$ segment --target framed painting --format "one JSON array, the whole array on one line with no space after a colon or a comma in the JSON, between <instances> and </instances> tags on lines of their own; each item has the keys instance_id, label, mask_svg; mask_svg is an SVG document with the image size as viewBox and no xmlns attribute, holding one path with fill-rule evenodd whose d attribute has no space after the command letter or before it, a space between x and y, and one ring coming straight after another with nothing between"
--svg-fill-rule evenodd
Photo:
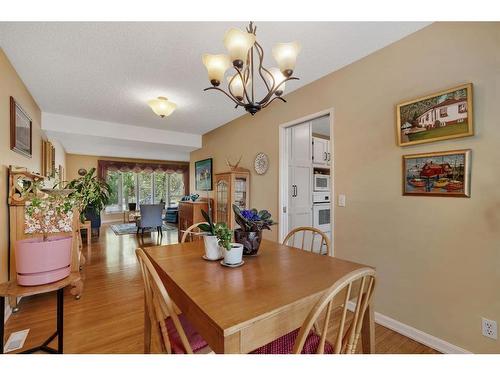
<instances>
[{"instance_id":1,"label":"framed painting","mask_svg":"<svg viewBox=\"0 0 500 375\"><path fill-rule=\"evenodd\" d=\"M470 197L470 169L471 149L440 152L404 155L402 160L403 178L402 184L403 188L403 195L408 196L412 195L423 196Z\"/></svg>"},{"instance_id":2,"label":"framed painting","mask_svg":"<svg viewBox=\"0 0 500 375\"><path fill-rule=\"evenodd\" d=\"M212 158L201 160L195 162L195 186L196 190L201 191L209 191L213 190L213 177L212 179L213 173Z\"/></svg>"},{"instance_id":3,"label":"framed painting","mask_svg":"<svg viewBox=\"0 0 500 375\"><path fill-rule=\"evenodd\" d=\"M28 157L32 157L32 120L28 115L15 100L13 97L10 97L10 145L12 150Z\"/></svg>"},{"instance_id":4,"label":"framed painting","mask_svg":"<svg viewBox=\"0 0 500 375\"><path fill-rule=\"evenodd\" d=\"M397 144L400 146L406 146L474 135L473 121L472 94L472 84L469 83L423 97L402 103L397 105L396 110L396 128Z\"/></svg>"}]
</instances>

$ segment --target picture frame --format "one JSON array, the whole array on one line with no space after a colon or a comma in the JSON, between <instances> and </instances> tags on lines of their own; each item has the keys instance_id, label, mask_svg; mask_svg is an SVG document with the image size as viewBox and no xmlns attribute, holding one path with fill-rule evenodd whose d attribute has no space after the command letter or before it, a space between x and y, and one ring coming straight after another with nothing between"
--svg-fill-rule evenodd
<instances>
[{"instance_id":1,"label":"picture frame","mask_svg":"<svg viewBox=\"0 0 500 375\"><path fill-rule=\"evenodd\" d=\"M473 90L472 83L469 83L454 87L401 103L396 105L396 139L398 146L406 146L464 137L470 136L474 135L472 91Z\"/></svg>"},{"instance_id":2,"label":"picture frame","mask_svg":"<svg viewBox=\"0 0 500 375\"><path fill-rule=\"evenodd\" d=\"M10 100L10 146L11 150L30 158L32 157L32 121L30 117L24 110L11 95Z\"/></svg>"},{"instance_id":3,"label":"picture frame","mask_svg":"<svg viewBox=\"0 0 500 375\"><path fill-rule=\"evenodd\" d=\"M465 149L463 150L457 150L437 152L403 155L402 160L402 190L403 196L429 196L452 197L470 197L471 171L471 149Z\"/></svg>"},{"instance_id":4,"label":"picture frame","mask_svg":"<svg viewBox=\"0 0 500 375\"><path fill-rule=\"evenodd\" d=\"M208 158L195 162L195 189L198 191L209 191L213 190L213 158Z\"/></svg>"}]
</instances>

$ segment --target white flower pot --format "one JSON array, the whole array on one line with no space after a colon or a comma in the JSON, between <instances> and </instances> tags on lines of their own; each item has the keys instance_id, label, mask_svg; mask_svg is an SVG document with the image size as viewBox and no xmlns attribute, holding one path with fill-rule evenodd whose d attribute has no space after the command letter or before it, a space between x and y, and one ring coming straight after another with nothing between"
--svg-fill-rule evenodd
<instances>
[{"instance_id":1,"label":"white flower pot","mask_svg":"<svg viewBox=\"0 0 500 375\"><path fill-rule=\"evenodd\" d=\"M207 259L214 260L220 259L222 254L219 248L218 243L217 237L212 235L207 235L203 236L205 248L205 256Z\"/></svg>"},{"instance_id":2,"label":"white flower pot","mask_svg":"<svg viewBox=\"0 0 500 375\"><path fill-rule=\"evenodd\" d=\"M224 263L231 265L238 264L242 262L243 249L243 245L238 243L231 243L231 250L227 251L224 247L223 249L224 253Z\"/></svg>"}]
</instances>

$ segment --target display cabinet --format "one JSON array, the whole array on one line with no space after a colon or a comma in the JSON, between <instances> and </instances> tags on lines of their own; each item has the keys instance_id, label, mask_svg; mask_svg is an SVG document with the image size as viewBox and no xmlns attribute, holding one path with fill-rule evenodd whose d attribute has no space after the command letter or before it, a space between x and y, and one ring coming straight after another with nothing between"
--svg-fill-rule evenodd
<instances>
[{"instance_id":1,"label":"display cabinet","mask_svg":"<svg viewBox=\"0 0 500 375\"><path fill-rule=\"evenodd\" d=\"M215 222L225 222L231 229L235 229L236 225L234 217L234 213L232 209L232 205L235 204L241 209L248 209L250 202L249 198L250 182L250 174L248 170L241 168L237 168L239 169L224 173L219 173L215 175Z\"/></svg>"}]
</instances>

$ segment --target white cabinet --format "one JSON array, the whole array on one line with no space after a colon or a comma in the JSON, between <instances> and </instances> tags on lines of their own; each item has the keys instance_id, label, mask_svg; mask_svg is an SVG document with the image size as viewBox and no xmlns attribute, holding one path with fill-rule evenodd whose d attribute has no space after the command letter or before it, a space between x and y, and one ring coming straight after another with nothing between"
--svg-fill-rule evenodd
<instances>
[{"instance_id":1,"label":"white cabinet","mask_svg":"<svg viewBox=\"0 0 500 375\"><path fill-rule=\"evenodd\" d=\"M289 148L288 179L288 224L290 230L298 226L308 226L312 225L312 167L311 162L312 154L311 131L311 125L309 122L292 127L289 133L289 138L288 142Z\"/></svg>"},{"instance_id":2,"label":"white cabinet","mask_svg":"<svg viewBox=\"0 0 500 375\"><path fill-rule=\"evenodd\" d=\"M330 141L326 139L317 137L312 137L312 164L319 166L328 166L331 164L331 160Z\"/></svg>"}]
</instances>

